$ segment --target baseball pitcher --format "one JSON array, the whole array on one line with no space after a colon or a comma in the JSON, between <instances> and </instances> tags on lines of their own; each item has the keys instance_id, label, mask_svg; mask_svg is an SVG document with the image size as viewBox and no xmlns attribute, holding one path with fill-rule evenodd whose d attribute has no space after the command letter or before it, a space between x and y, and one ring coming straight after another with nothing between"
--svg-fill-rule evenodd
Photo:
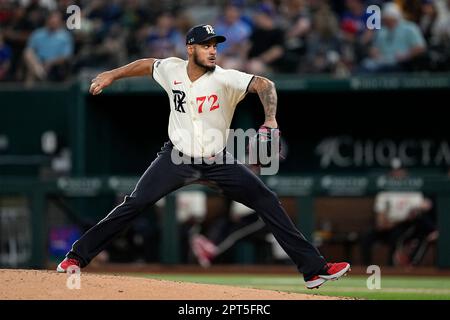
<instances>
[{"instance_id":1,"label":"baseball pitcher","mask_svg":"<svg viewBox=\"0 0 450 320\"><path fill-rule=\"evenodd\" d=\"M57 268L57 272L65 272L72 266L84 267L109 244L111 240L136 218L145 208L152 205L167 194L188 184L208 182L221 189L225 195L257 212L281 246L289 256L303 275L307 288L317 288L328 280L336 280L348 272L350 268L349 263L328 263L315 247L298 231L283 208L276 194L269 189L254 173L243 164L233 160L233 156L225 150L227 133L237 104L249 93L257 93L264 108L265 120L260 130L265 139L278 132L278 125L276 120L277 102L277 95L274 83L266 78L234 70L226 70L216 65L217 44L226 41L225 37L216 34L213 27L209 25L198 25L190 29L186 36L187 61L174 57L163 59L148 58L135 61L122 67L101 73L92 80L90 91L95 96L118 79L139 76L151 76L168 94L170 106L170 114L168 128L169 139L140 179L131 194L125 197L124 201L74 243L71 250ZM174 154L191 161L174 162ZM209 132L213 132L217 139L210 139ZM213 159L226 161L209 161Z\"/></svg>"}]
</instances>

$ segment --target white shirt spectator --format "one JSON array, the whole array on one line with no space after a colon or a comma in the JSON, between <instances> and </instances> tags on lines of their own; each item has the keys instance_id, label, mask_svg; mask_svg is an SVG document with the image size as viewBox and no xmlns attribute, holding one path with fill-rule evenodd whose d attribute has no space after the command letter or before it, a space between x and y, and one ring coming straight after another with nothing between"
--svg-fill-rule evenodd
<instances>
[{"instance_id":1,"label":"white shirt spectator","mask_svg":"<svg viewBox=\"0 0 450 320\"><path fill-rule=\"evenodd\" d=\"M377 195L375 200L374 209L377 214L385 214L388 221L393 223L397 223L406 220L411 211L420 207L424 200L424 195L420 192L397 192L393 191L391 192L382 192Z\"/></svg>"}]
</instances>

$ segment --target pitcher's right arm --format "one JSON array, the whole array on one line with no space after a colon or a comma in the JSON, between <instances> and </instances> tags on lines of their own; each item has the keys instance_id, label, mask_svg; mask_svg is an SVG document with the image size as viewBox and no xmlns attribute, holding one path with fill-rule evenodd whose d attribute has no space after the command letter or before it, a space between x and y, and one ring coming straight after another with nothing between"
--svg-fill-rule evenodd
<instances>
[{"instance_id":1,"label":"pitcher's right arm","mask_svg":"<svg viewBox=\"0 0 450 320\"><path fill-rule=\"evenodd\" d=\"M147 58L143 59L140 59L128 64L118 68L98 74L93 80L89 90L91 94L96 95L102 92L103 89L110 85L116 80L124 78L131 77L151 75L153 71L153 65L155 61L155 58Z\"/></svg>"}]
</instances>

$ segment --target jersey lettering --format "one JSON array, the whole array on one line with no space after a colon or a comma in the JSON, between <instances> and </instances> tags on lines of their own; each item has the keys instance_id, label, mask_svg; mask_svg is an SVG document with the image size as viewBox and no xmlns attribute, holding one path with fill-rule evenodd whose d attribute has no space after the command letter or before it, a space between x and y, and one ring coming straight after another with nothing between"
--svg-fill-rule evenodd
<instances>
[{"instance_id":1,"label":"jersey lettering","mask_svg":"<svg viewBox=\"0 0 450 320\"><path fill-rule=\"evenodd\" d=\"M219 108L218 97L216 94L213 94L209 96L205 96L197 97L196 99L198 107L198 113L202 113L203 111L203 106L206 100L207 100L210 105L210 107L209 111L212 111Z\"/></svg>"},{"instance_id":2,"label":"jersey lettering","mask_svg":"<svg viewBox=\"0 0 450 320\"><path fill-rule=\"evenodd\" d=\"M186 103L185 99L186 95L185 92L184 92L180 90L172 90L174 97L174 101L175 111L182 112L180 113L185 113L185 111L183 105L184 104Z\"/></svg>"},{"instance_id":3,"label":"jersey lettering","mask_svg":"<svg viewBox=\"0 0 450 320\"><path fill-rule=\"evenodd\" d=\"M196 98L198 107L198 113L202 113L203 111L203 105L206 99L206 96L201 96L203 97L198 97Z\"/></svg>"},{"instance_id":4,"label":"jersey lettering","mask_svg":"<svg viewBox=\"0 0 450 320\"><path fill-rule=\"evenodd\" d=\"M208 101L209 103L211 99L212 101L210 111L214 110L218 108L219 108L219 104L217 103L218 101L218 96L214 94L208 97Z\"/></svg>"}]
</instances>

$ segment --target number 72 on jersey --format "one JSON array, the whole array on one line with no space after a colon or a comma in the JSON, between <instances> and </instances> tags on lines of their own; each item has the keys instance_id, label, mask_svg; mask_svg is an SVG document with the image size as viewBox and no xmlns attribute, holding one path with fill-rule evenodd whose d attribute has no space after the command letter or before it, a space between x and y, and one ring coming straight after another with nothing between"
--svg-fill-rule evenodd
<instances>
[{"instance_id":1,"label":"number 72 on jersey","mask_svg":"<svg viewBox=\"0 0 450 320\"><path fill-rule=\"evenodd\" d=\"M213 94L209 96L201 96L196 98L196 100L198 108L198 113L203 113L203 107L208 108L209 106L209 111L212 111L219 108L218 97L217 95ZM206 101L206 105L205 103Z\"/></svg>"}]
</instances>

